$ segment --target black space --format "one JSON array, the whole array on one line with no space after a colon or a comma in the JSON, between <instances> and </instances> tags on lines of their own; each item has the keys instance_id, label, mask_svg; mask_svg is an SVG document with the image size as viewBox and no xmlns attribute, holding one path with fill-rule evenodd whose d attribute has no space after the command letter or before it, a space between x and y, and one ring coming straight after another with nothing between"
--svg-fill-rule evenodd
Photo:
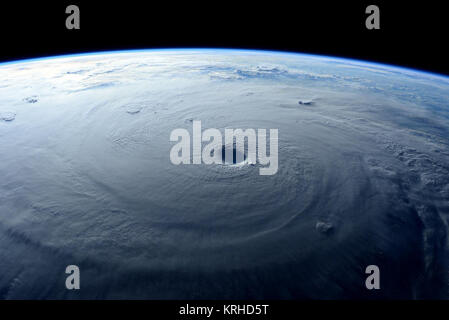
<instances>
[{"instance_id":1,"label":"black space","mask_svg":"<svg viewBox=\"0 0 449 320\"><path fill-rule=\"evenodd\" d=\"M405 1L318 1L303 3L299 1L284 2L238 1L179 2L167 1L162 2L144 1L87 1L73 0L54 3L16 1L11 4L1 4L0 9L1 50L0 62L34 57L105 50L183 47L206 47L266 49L321 54L375 61L449 74L447 35L448 27L445 21L446 12L441 4ZM66 30L65 25L65 7L70 4L78 5L81 12L81 30ZM365 8L370 4L379 5L381 16L381 30L367 30L365 26Z\"/></svg>"}]
</instances>

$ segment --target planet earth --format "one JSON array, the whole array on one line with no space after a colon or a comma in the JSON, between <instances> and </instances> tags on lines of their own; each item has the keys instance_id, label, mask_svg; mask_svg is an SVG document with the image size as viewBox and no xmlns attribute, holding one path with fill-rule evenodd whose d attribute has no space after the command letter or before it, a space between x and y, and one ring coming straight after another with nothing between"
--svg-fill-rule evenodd
<instances>
[{"instance_id":1,"label":"planet earth","mask_svg":"<svg viewBox=\"0 0 449 320\"><path fill-rule=\"evenodd\" d=\"M172 49L97 53L18 61L0 64L0 299L447 299L449 291L448 231L449 209L449 78L441 75L375 63L330 57L281 52L205 49ZM170 133L179 127L191 131L193 120L201 121L203 128L251 128L278 129L278 171L272 175L259 175L259 163L199 165L174 165L170 160ZM79 267L80 290L68 290L66 267ZM367 266L378 266L380 288L367 289Z\"/></svg>"}]
</instances>

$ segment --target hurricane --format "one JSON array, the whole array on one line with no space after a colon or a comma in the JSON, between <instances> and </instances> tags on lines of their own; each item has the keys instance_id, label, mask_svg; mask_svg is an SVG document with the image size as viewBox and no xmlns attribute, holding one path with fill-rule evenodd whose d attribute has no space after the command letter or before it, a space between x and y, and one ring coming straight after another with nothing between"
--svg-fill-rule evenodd
<instances>
[{"instance_id":1,"label":"hurricane","mask_svg":"<svg viewBox=\"0 0 449 320\"><path fill-rule=\"evenodd\" d=\"M387 65L339 58L280 52L207 49L171 49L95 53L19 61L0 65L0 299L448 299L449 137L449 77ZM235 145L222 145L223 164L172 164L170 133L178 127L191 131L194 120L200 120L204 128L278 129L278 171L272 175L259 175L261 164L248 161L245 153L237 163ZM81 273L81 290L70 291L64 286L67 265L77 265ZM366 269L370 264L380 267L381 290L366 290ZM234 155L230 162L225 159L226 150Z\"/></svg>"}]
</instances>

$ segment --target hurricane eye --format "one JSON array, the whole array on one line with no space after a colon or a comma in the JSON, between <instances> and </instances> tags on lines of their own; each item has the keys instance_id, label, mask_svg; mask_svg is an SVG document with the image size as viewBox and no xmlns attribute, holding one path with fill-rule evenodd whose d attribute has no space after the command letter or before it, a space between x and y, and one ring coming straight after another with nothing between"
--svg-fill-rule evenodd
<instances>
[{"instance_id":1,"label":"hurricane eye","mask_svg":"<svg viewBox=\"0 0 449 320\"><path fill-rule=\"evenodd\" d=\"M226 145L222 146L222 150L221 154L222 158L222 163L227 164L235 164L240 163L236 160L239 159L243 159L243 161L246 161L246 152L243 152L243 155L239 149L238 151L235 142L232 146L228 145ZM231 161L227 161L226 157L226 153L227 149L229 153L232 149L232 159Z\"/></svg>"}]
</instances>

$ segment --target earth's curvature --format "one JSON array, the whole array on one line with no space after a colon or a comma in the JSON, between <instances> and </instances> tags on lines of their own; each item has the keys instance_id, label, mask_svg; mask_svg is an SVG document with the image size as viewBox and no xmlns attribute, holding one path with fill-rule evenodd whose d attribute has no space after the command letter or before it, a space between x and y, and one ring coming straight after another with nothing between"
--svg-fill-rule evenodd
<instances>
[{"instance_id":1,"label":"earth's curvature","mask_svg":"<svg viewBox=\"0 0 449 320\"><path fill-rule=\"evenodd\" d=\"M17 62L0 66L0 298L9 299L99 298L200 299L274 298L279 299L448 298L449 136L449 79L441 76L389 66L326 57L255 51L186 49L105 53ZM258 165L173 165L170 161L170 132L179 127L191 131L193 120L201 120L203 128L277 128L279 132L279 170L274 176L259 176ZM65 286L67 265L78 265L81 272L81 290L68 291ZM380 290L368 290L365 286L367 265L377 265L380 270Z\"/></svg>"}]
</instances>

